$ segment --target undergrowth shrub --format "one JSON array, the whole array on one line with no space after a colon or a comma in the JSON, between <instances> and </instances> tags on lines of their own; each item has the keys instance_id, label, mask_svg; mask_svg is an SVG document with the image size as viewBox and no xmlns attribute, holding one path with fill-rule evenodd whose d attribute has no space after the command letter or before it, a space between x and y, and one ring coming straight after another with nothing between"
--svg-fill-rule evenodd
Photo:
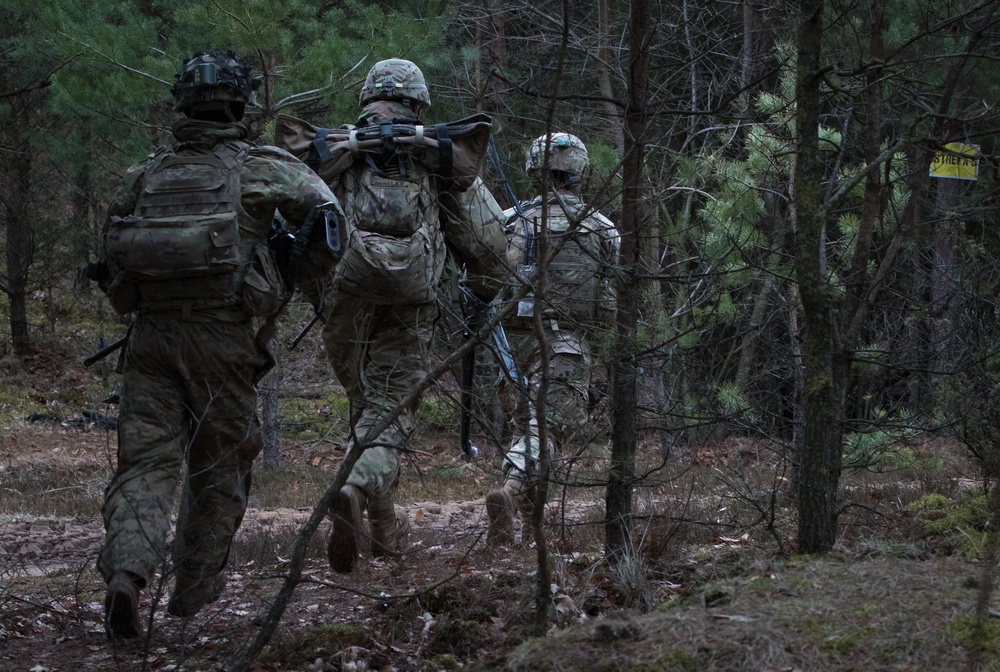
<instances>
[{"instance_id":1,"label":"undergrowth shrub","mask_svg":"<svg viewBox=\"0 0 1000 672\"><path fill-rule=\"evenodd\" d=\"M925 534L937 543L942 550L949 551L976 558L982 558L986 545L990 515L986 493L980 490L963 492L955 499L936 493L929 494L911 503L906 509L914 514Z\"/></svg>"}]
</instances>

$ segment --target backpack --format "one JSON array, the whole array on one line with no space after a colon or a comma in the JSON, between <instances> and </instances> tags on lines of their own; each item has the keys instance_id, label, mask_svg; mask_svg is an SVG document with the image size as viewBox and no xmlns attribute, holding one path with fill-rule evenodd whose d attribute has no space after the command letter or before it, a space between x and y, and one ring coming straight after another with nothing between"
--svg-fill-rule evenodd
<instances>
[{"instance_id":1,"label":"backpack","mask_svg":"<svg viewBox=\"0 0 1000 672\"><path fill-rule=\"evenodd\" d=\"M334 275L334 286L346 293L382 305L414 304L434 301L447 256L438 197L441 191L467 189L475 180L488 145L490 129L489 117L481 115L465 121L426 127L416 120L392 120L366 126L335 129L317 128L293 117L283 116L277 119L275 142L310 165L326 182L330 183L354 226Z\"/></svg>"},{"instance_id":2,"label":"backpack","mask_svg":"<svg viewBox=\"0 0 1000 672\"><path fill-rule=\"evenodd\" d=\"M424 165L401 156L399 161L404 170L390 164L379 167L372 161L363 161L341 176L334 190L355 225L335 273L335 286L341 291L381 305L426 303L433 301L444 267L444 237L439 224L440 210L437 198L437 187Z\"/></svg>"},{"instance_id":3,"label":"backpack","mask_svg":"<svg viewBox=\"0 0 1000 672\"><path fill-rule=\"evenodd\" d=\"M153 155L145 171L133 214L126 217L112 217L104 237L104 249L109 266L120 281L138 285L144 305L170 307L186 302L196 308L239 307L254 316L270 315L280 308L283 290L274 259L264 240L247 240L242 233L253 232L241 203L242 167L251 145L241 142L220 142L209 155L179 156L168 147L161 148Z\"/></svg>"}]
</instances>

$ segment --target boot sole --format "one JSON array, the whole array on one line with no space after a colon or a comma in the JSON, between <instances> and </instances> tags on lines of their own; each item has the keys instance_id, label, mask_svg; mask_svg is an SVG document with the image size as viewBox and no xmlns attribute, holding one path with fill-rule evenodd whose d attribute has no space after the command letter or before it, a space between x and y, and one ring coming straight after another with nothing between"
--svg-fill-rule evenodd
<instances>
[{"instance_id":1,"label":"boot sole","mask_svg":"<svg viewBox=\"0 0 1000 672\"><path fill-rule=\"evenodd\" d=\"M361 512L359 504L356 499L342 493L338 493L331 507L331 516L333 520L333 529L330 536L327 549L329 564L334 571L340 573L350 573L359 554L361 529L360 530Z\"/></svg>"},{"instance_id":2,"label":"boot sole","mask_svg":"<svg viewBox=\"0 0 1000 672\"><path fill-rule=\"evenodd\" d=\"M138 617L138 590L130 586L116 586L114 580L109 587L105 602L105 632L111 640L135 638L141 634L141 628Z\"/></svg>"}]
</instances>

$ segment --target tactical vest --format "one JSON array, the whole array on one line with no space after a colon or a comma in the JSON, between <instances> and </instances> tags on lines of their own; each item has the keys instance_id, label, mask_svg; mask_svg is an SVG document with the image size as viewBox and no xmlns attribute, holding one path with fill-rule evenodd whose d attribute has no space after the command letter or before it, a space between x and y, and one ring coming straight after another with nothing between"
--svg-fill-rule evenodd
<instances>
[{"instance_id":1,"label":"tactical vest","mask_svg":"<svg viewBox=\"0 0 1000 672\"><path fill-rule=\"evenodd\" d=\"M210 154L179 156L170 148L161 148L152 158L145 172L133 214L124 218L112 218L103 243L108 261L123 270L125 279L139 285L139 310L192 312L216 309L235 309L251 315L269 315L281 305L282 286L272 255L264 240L269 224L252 218L241 206L241 181L243 165L251 145L240 141L224 141L217 144Z\"/></svg>"},{"instance_id":2,"label":"tactical vest","mask_svg":"<svg viewBox=\"0 0 1000 672\"><path fill-rule=\"evenodd\" d=\"M351 169L342 174L335 190L346 212L350 215L355 226L336 271L335 282L339 290L381 305L433 302L446 260L444 237L441 229L437 182L426 166L401 148L383 161L366 154L356 160Z\"/></svg>"},{"instance_id":3,"label":"tactical vest","mask_svg":"<svg viewBox=\"0 0 1000 672\"><path fill-rule=\"evenodd\" d=\"M548 205L547 223L550 249L558 247L559 251L546 267L546 281L543 300L543 315L587 326L594 326L602 299L602 263L600 239L589 227L593 225L584 214L587 208L576 199L565 198L566 209L553 200ZM519 217L512 224L508 261L526 277L535 272L540 259L537 244L538 229L541 225L542 203L539 198L526 205L523 218ZM519 321L528 324L532 316L531 310L517 310L513 319L514 327Z\"/></svg>"}]
</instances>

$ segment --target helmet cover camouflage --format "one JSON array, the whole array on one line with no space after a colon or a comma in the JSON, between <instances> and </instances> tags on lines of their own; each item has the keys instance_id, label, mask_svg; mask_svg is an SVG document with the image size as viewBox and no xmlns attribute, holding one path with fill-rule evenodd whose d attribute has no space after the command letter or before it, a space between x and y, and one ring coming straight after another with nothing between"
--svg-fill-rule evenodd
<instances>
[{"instance_id":1,"label":"helmet cover camouflage","mask_svg":"<svg viewBox=\"0 0 1000 672\"><path fill-rule=\"evenodd\" d=\"M413 62L403 59L394 58L378 62L372 67L360 92L359 101L362 106L373 100L397 100L402 101L415 100L429 107L431 104L429 92L422 72Z\"/></svg>"},{"instance_id":2,"label":"helmet cover camouflage","mask_svg":"<svg viewBox=\"0 0 1000 672\"><path fill-rule=\"evenodd\" d=\"M558 132L541 136L533 141L525 155L525 169L528 176L537 177L538 172L542 169L545 159L545 149L547 143L549 152L548 161L548 170L564 172L570 176L582 178L586 172L589 165L589 156L586 146L577 136L563 132Z\"/></svg>"},{"instance_id":3,"label":"helmet cover camouflage","mask_svg":"<svg viewBox=\"0 0 1000 672\"><path fill-rule=\"evenodd\" d=\"M204 104L219 102L249 103L253 100L254 92L260 85L260 78L252 76L252 67L244 58L230 51L215 50L196 54L184 63L180 72L175 75L177 81L170 90L174 98L174 109L178 111Z\"/></svg>"}]
</instances>

